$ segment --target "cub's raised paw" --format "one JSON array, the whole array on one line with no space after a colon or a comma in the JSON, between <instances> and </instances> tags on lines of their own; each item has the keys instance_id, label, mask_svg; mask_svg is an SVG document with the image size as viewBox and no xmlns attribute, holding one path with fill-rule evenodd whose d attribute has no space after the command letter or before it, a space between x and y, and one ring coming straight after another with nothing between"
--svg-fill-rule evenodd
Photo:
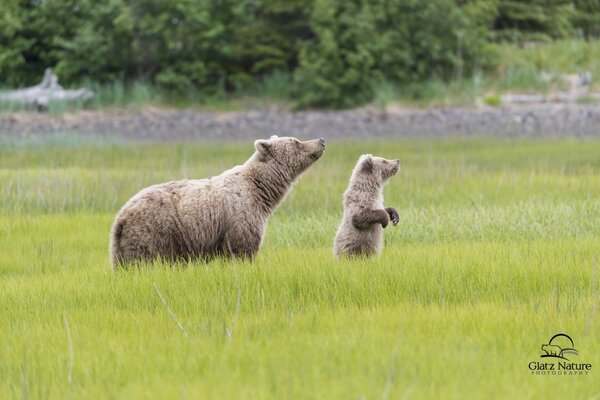
<instances>
[{"instance_id":1,"label":"cub's raised paw","mask_svg":"<svg viewBox=\"0 0 600 400\"><path fill-rule=\"evenodd\" d=\"M395 208L391 207L387 207L385 210L388 214L393 226L395 226L398 224L399 220L399 215Z\"/></svg>"},{"instance_id":2,"label":"cub's raised paw","mask_svg":"<svg viewBox=\"0 0 600 400\"><path fill-rule=\"evenodd\" d=\"M379 214L379 223L381 224L383 228L386 228L388 225L390 221L389 215L386 210L377 210L377 211Z\"/></svg>"}]
</instances>

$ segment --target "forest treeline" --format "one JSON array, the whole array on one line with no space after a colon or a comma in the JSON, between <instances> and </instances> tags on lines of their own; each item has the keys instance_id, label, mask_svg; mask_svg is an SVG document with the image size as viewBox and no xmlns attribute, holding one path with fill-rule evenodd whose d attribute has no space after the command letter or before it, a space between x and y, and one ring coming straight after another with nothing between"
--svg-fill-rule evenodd
<instances>
[{"instance_id":1,"label":"forest treeline","mask_svg":"<svg viewBox=\"0 0 600 400\"><path fill-rule=\"evenodd\" d=\"M246 90L273 76L284 76L286 86L298 107L346 107L371 101L374 86L386 82L400 85L434 78L445 80L464 77L494 66L496 59L492 44L507 41L521 44L573 37L591 39L600 36L600 0L426 0L52 0L0 0L0 86L20 86L38 81L46 67L53 67L63 83L75 84L87 81L99 83L144 81L174 93L196 90L207 93L214 91L236 92Z\"/></svg>"}]
</instances>

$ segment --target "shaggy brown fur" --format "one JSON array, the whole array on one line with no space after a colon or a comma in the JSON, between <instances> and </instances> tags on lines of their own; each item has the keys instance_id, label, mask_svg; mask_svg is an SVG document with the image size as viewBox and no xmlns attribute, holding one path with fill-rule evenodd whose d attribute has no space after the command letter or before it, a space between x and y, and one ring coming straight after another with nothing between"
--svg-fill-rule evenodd
<instances>
[{"instance_id":1,"label":"shaggy brown fur","mask_svg":"<svg viewBox=\"0 0 600 400\"><path fill-rule=\"evenodd\" d=\"M394 226L399 222L399 216L396 210L391 207L383 208L383 188L388 179L395 175L399 169L399 160L388 160L368 154L360 157L350 179L350 183L344 195L344 212L342 222L337 232L334 243L334 252L337 257L360 255L368 255L380 254L383 248L383 230L388 224L390 220Z\"/></svg>"},{"instance_id":2,"label":"shaggy brown fur","mask_svg":"<svg viewBox=\"0 0 600 400\"><path fill-rule=\"evenodd\" d=\"M210 179L175 181L152 186L142 190L127 202L117 215L110 236L110 256L113 268L131 261L158 258L172 260L209 259L218 255L252 258L260 248L268 218L290 189L295 179L321 156L325 148L323 138L302 142L295 138L274 136L268 140L256 140L255 145L256 151L247 162Z\"/></svg>"}]
</instances>

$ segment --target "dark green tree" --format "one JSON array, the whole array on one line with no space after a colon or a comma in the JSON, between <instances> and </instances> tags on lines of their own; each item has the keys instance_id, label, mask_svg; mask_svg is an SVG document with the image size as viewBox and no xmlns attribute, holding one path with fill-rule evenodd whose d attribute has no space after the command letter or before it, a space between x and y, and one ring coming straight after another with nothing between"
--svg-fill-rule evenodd
<instances>
[{"instance_id":1,"label":"dark green tree","mask_svg":"<svg viewBox=\"0 0 600 400\"><path fill-rule=\"evenodd\" d=\"M19 85L22 83L22 75L21 71L25 68L25 53L30 46L30 42L27 38L23 36L24 11L20 4L20 0L4 0L0 14L0 86Z\"/></svg>"},{"instance_id":2,"label":"dark green tree","mask_svg":"<svg viewBox=\"0 0 600 400\"><path fill-rule=\"evenodd\" d=\"M589 40L590 39L600 37L600 0L574 0L575 11L573 19L573 22L576 28L579 29L582 36Z\"/></svg>"},{"instance_id":3,"label":"dark green tree","mask_svg":"<svg viewBox=\"0 0 600 400\"><path fill-rule=\"evenodd\" d=\"M293 90L299 106L325 106L346 107L372 100L374 83L388 81L397 84L411 83L435 77L445 79L469 75L473 70L484 67L489 61L488 43L499 0L307 0L105 0L4 0L0 17L0 85L22 85L38 82L46 67L53 67L64 84L76 84L83 80L105 83L144 80L178 93L190 90L203 92L248 90L269 75L293 76Z\"/></svg>"},{"instance_id":4,"label":"dark green tree","mask_svg":"<svg viewBox=\"0 0 600 400\"><path fill-rule=\"evenodd\" d=\"M315 35L314 39L307 41L300 54L300 66L295 72L297 87L296 97L300 106L316 106L329 105L345 107L369 101L372 97L373 83L385 80L398 84L417 82L432 77L447 78L466 75L475 69L486 66L489 54L486 44L489 35L487 25L468 17L470 12L473 16L483 14L473 6L467 10L453 0L433 0L425 2L417 0L351 0L342 2L334 0L316 0L311 17L311 28Z\"/></svg>"},{"instance_id":5,"label":"dark green tree","mask_svg":"<svg viewBox=\"0 0 600 400\"><path fill-rule=\"evenodd\" d=\"M498 5L498 15L495 21L494 27L497 39L501 41L523 42L528 41L545 41L553 39L568 37L573 31L572 20L574 13L572 1L568 0L501 0Z\"/></svg>"}]
</instances>

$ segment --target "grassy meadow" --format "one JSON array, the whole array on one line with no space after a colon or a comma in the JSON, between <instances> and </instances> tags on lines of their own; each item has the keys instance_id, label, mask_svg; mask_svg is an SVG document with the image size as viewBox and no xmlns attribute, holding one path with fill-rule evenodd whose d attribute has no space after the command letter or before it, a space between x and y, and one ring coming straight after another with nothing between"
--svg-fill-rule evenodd
<instances>
[{"instance_id":1,"label":"grassy meadow","mask_svg":"<svg viewBox=\"0 0 600 400\"><path fill-rule=\"evenodd\" d=\"M113 272L108 264L108 233L115 213L129 197L147 185L174 179L212 176L246 160L253 150L251 143L213 143L138 145L100 141L83 141L67 136L50 141L0 142L0 399L139 399L266 398L363 399L600 398L600 141L522 141L491 139L331 142L321 160L306 172L270 220L262 250L253 264L218 260L208 264L152 265L138 270ZM364 152L401 159L402 169L385 189L385 205L396 206L402 218L398 226L386 228L384 253L379 259L335 261L330 247L342 214L341 197L357 157ZM534 376L528 368L530 361L542 361L540 346L560 331L570 334L579 353L570 360L594 365L588 376Z\"/></svg>"}]
</instances>

